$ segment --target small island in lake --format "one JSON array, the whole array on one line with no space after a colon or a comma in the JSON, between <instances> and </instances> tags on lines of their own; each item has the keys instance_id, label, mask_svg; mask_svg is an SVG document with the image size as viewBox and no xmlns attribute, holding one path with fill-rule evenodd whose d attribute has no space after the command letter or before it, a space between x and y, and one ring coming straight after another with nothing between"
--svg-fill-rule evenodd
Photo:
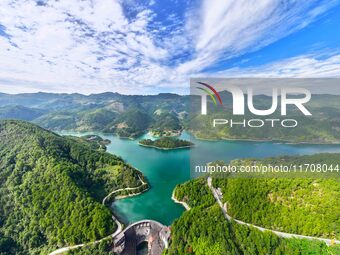
<instances>
[{"instance_id":1,"label":"small island in lake","mask_svg":"<svg viewBox=\"0 0 340 255\"><path fill-rule=\"evenodd\" d=\"M85 136L77 137L75 139L87 142L92 148L93 149L102 151L106 151L106 145L110 144L112 142L108 139L105 139L101 137L98 135L83 135Z\"/></svg>"},{"instance_id":2,"label":"small island in lake","mask_svg":"<svg viewBox=\"0 0 340 255\"><path fill-rule=\"evenodd\" d=\"M172 149L189 148L194 146L194 144L192 142L172 137L163 137L156 140L146 139L139 141L139 145L148 147L152 147L154 148L168 150Z\"/></svg>"}]
</instances>

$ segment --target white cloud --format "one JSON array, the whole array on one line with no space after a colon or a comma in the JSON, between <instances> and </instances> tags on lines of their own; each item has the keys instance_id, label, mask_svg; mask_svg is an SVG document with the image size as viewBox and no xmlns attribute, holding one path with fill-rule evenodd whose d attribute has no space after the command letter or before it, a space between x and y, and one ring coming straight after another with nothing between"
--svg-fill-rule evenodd
<instances>
[{"instance_id":1,"label":"white cloud","mask_svg":"<svg viewBox=\"0 0 340 255\"><path fill-rule=\"evenodd\" d=\"M311 78L340 77L340 54L336 54L326 58L321 58L321 60L319 55L313 56L300 56L279 61L270 64L254 67L242 68L244 69L236 68L228 69L217 73L216 76L241 77L259 77L282 78Z\"/></svg>"},{"instance_id":2,"label":"white cloud","mask_svg":"<svg viewBox=\"0 0 340 255\"><path fill-rule=\"evenodd\" d=\"M95 92L94 85L100 90L106 89L110 90L122 85L130 85L127 77L133 75L134 70L145 68L141 75L145 75L145 77L132 77L136 80L140 78L144 83L146 77L154 77L152 73L161 67L154 63L165 58L167 53L165 49L156 46L153 40L152 35L148 33L146 27L149 21L151 13L145 10L139 13L131 22L124 16L121 4L117 1L100 1L64 1L54 2L45 6L37 6L31 1L23 1L16 3L9 1L0 3L0 23L6 28L6 32L11 36L9 41L0 36L0 66L0 78L10 80L20 80L33 83L46 83L46 90L51 90L54 84L59 84L59 88L72 84L74 90L84 91L84 87L90 87ZM15 48L11 43L18 46Z\"/></svg>"},{"instance_id":3,"label":"white cloud","mask_svg":"<svg viewBox=\"0 0 340 255\"><path fill-rule=\"evenodd\" d=\"M0 4L0 23L9 37L0 36L0 91L12 92L35 91L72 92L93 93L105 91L115 91L132 94L136 94L170 90L183 91L188 85L188 76L207 75L203 70L223 59L234 57L258 49L287 35L307 25L333 5L333 1L325 1L316 5L314 1L297 2L261 0L257 1L238 0L234 1L204 0L201 5L187 10L184 20L173 14L169 15L167 25L155 21L156 13L150 9L154 4L154 0L145 6L137 6L135 16L128 16L124 11L123 2L118 0L100 0L94 1L72 0L48 1L44 4L37 5L34 1L24 0L20 1L2 0ZM336 72L331 62L325 66L318 65L317 60L306 60L299 58L293 66L299 65L310 73L321 72L332 75ZM280 71L295 75L300 75L297 71L285 69ZM260 70L246 70L255 73ZM239 70L227 70L232 73ZM280 65L273 66L279 70Z\"/></svg>"},{"instance_id":4,"label":"white cloud","mask_svg":"<svg viewBox=\"0 0 340 255\"><path fill-rule=\"evenodd\" d=\"M204 0L200 12L189 19L190 26L196 33L196 45L195 43L196 55L192 60L182 64L178 69L182 72L197 72L213 64L218 60L231 58L242 54L246 52L251 52L259 49L292 33L308 25L318 16L334 6L335 1L320 2L317 6L315 1L278 1L266 0L256 1L240 0L236 1L214 0Z\"/></svg>"}]
</instances>

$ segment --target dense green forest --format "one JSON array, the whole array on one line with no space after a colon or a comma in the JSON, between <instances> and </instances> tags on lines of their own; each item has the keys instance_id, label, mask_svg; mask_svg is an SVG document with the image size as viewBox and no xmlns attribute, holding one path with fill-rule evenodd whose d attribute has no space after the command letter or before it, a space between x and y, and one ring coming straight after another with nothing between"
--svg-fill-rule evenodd
<instances>
[{"instance_id":1,"label":"dense green forest","mask_svg":"<svg viewBox=\"0 0 340 255\"><path fill-rule=\"evenodd\" d=\"M200 178L187 182L183 184L178 184L175 189L174 192L175 197L180 201L186 202L190 207L191 208L201 206L207 206L212 205L215 201L215 200L209 189L207 188L206 183L206 179L204 178Z\"/></svg>"},{"instance_id":2,"label":"dense green forest","mask_svg":"<svg viewBox=\"0 0 340 255\"><path fill-rule=\"evenodd\" d=\"M6 106L0 107L0 119L5 119L12 118L14 117L18 119L30 121L39 117L44 114L44 111L40 109L32 108L25 107L20 105L15 105L11 106Z\"/></svg>"},{"instance_id":3,"label":"dense green forest","mask_svg":"<svg viewBox=\"0 0 340 255\"><path fill-rule=\"evenodd\" d=\"M74 110L76 109L68 110L69 109L62 110L52 111L37 118L32 121L41 126L50 130L74 130L81 131L102 130L112 123L118 114L105 108L91 108L89 109L82 109Z\"/></svg>"},{"instance_id":4,"label":"dense green forest","mask_svg":"<svg viewBox=\"0 0 340 255\"><path fill-rule=\"evenodd\" d=\"M0 122L0 254L6 255L15 254L21 255L34 254L46 254L55 248L99 239L112 233L116 227L111 217L111 211L100 203L103 197L113 190L124 187L135 187L141 185L139 177L143 178L142 174L118 157L98 150L94 150L91 142L84 140L80 142L73 138L60 136L29 123L20 121L9 120Z\"/></svg>"},{"instance_id":5,"label":"dense green forest","mask_svg":"<svg viewBox=\"0 0 340 255\"><path fill-rule=\"evenodd\" d=\"M109 128L104 130L104 132L114 132L120 136L120 137L127 138L131 137L134 138L139 136L145 132L149 126L151 122L152 118L145 112L141 110L132 108L134 109L129 109L121 114L115 121L114 124L113 128Z\"/></svg>"},{"instance_id":6,"label":"dense green forest","mask_svg":"<svg viewBox=\"0 0 340 255\"><path fill-rule=\"evenodd\" d=\"M76 140L78 143L82 143L84 142L88 145L90 145L92 149L96 150L100 150L104 152L107 150L106 145L110 144L111 142L111 141L107 139L103 139L103 138L97 135L86 135L78 137L74 136L66 136L70 139Z\"/></svg>"},{"instance_id":7,"label":"dense green forest","mask_svg":"<svg viewBox=\"0 0 340 255\"><path fill-rule=\"evenodd\" d=\"M340 108L339 95L313 95L312 100L306 104L306 108L311 112L313 116L305 116L293 108L289 108L287 118L297 120L299 124L293 129L281 127L277 121L274 129L268 122L263 128L250 128L237 125L232 128L226 125L221 125L213 128L213 119L220 118L241 122L245 119L260 119L246 111L245 116L233 116L231 112L232 106L232 98L230 93L225 91L220 93L223 103L222 107L215 107L212 101L208 98L208 115L200 115L200 98L193 96L182 96L174 94L163 94L144 96L131 96L112 93L93 94L88 96L79 94L62 94L40 93L11 95L5 94L0 94L0 118L8 118L29 120L45 128L52 130L101 131L117 134L122 137L134 138L150 130L156 136L168 136L180 133L184 128L200 138L213 139L239 139L272 140L291 142L322 143L340 143L340 133L338 129L340 122L339 114ZM254 100L257 109L267 109L271 102L271 97L263 95L257 95ZM277 112L264 119L282 119L281 115Z\"/></svg>"},{"instance_id":8,"label":"dense green forest","mask_svg":"<svg viewBox=\"0 0 340 255\"><path fill-rule=\"evenodd\" d=\"M228 213L237 219L275 230L292 233L340 240L340 202L338 198L340 193L339 169L330 173L305 172L307 167L303 167L303 174L291 174L281 173L267 174L257 173L253 174L260 178L251 178L252 174L233 173L220 176L214 179L214 186L222 188L223 200L227 203ZM230 163L231 166L261 166L294 165L315 164L333 166L333 169L339 168L339 162L340 154L336 153L321 153L317 154L300 156L284 156L259 159L252 158L233 160ZM223 165L223 162L216 162L216 164ZM291 176L298 176L295 178L288 178ZM274 176L280 178L268 178Z\"/></svg>"},{"instance_id":9,"label":"dense green forest","mask_svg":"<svg viewBox=\"0 0 340 255\"><path fill-rule=\"evenodd\" d=\"M134 138L148 131L152 131L156 135L169 135L174 133L178 134L182 129L181 119L186 115L186 106L189 98L173 94L163 93L164 94L145 96L129 96L116 93L109 93L93 94L88 96L79 94L63 94L41 93L10 95L0 93L0 119L17 119L28 120L50 130L100 131L117 134L122 137Z\"/></svg>"},{"instance_id":10,"label":"dense green forest","mask_svg":"<svg viewBox=\"0 0 340 255\"><path fill-rule=\"evenodd\" d=\"M129 96L116 93L106 93L89 95L73 94L61 94L41 93L10 95L0 94L0 118L27 119L45 128L52 130L103 131L117 134L123 137L135 137L150 130L154 135L169 135L180 132L184 128L191 131L200 138L215 139L239 139L272 140L295 142L322 143L340 142L340 137L338 132L340 104L339 96L333 95L313 95L313 99L305 105L312 112L312 116L305 117L292 109L288 109L288 118L297 118L299 126L293 129L278 127L273 128L269 125L259 128L242 127L238 125L233 128L226 126L212 128L212 119L217 118L231 118L235 121L241 121L243 117L232 116L231 112L232 104L232 99L230 94L226 92L220 92L221 96L224 103L222 107L215 108L208 98L208 115L204 116L200 114L200 99L192 96L181 96L173 94L164 94L145 96ZM256 107L266 109L271 102L271 97L260 95L255 97ZM265 118L283 118L276 113ZM247 112L243 119L256 118Z\"/></svg>"},{"instance_id":11,"label":"dense green forest","mask_svg":"<svg viewBox=\"0 0 340 255\"><path fill-rule=\"evenodd\" d=\"M87 245L83 247L66 252L65 254L70 255L114 255L114 253L112 251L112 240L111 238L107 238L109 239L103 241L99 243Z\"/></svg>"},{"instance_id":12,"label":"dense green forest","mask_svg":"<svg viewBox=\"0 0 340 255\"><path fill-rule=\"evenodd\" d=\"M215 255L228 254L232 255L239 254L276 254L274 255L297 254L312 254L316 255L329 254L339 254L340 250L338 246L327 247L325 243L317 241L311 241L303 239L283 239L269 232L262 232L254 228L238 224L233 221L230 222L225 219L220 208L216 203L210 192L205 179L196 179L176 187L175 192L176 198L187 202L193 208L187 211L178 219L173 224L171 229L172 233L170 247L165 253L171 255L193 254L200 255Z\"/></svg>"},{"instance_id":13,"label":"dense green forest","mask_svg":"<svg viewBox=\"0 0 340 255\"><path fill-rule=\"evenodd\" d=\"M139 143L140 145L158 148L163 149L173 149L185 147L192 147L194 144L192 142L172 137L164 137L154 140L148 139L140 140Z\"/></svg>"},{"instance_id":14,"label":"dense green forest","mask_svg":"<svg viewBox=\"0 0 340 255\"><path fill-rule=\"evenodd\" d=\"M154 121L151 126L150 129L153 135L156 136L171 136L172 134L177 132L177 135L182 129L182 125L181 125L179 117L173 112L164 112L160 110L159 110L155 112L154 117Z\"/></svg>"},{"instance_id":15,"label":"dense green forest","mask_svg":"<svg viewBox=\"0 0 340 255\"><path fill-rule=\"evenodd\" d=\"M130 107L122 112L118 112L110 108L109 109L105 108L67 111L54 111L35 119L34 122L46 128L53 130L59 130L96 131L101 131L109 133L114 133L122 137L134 138L144 133L148 130L152 130L153 133L161 135L165 135L169 132L178 132L181 128L179 120L176 114L167 112L160 114L155 114L149 113L145 110L134 107Z\"/></svg>"},{"instance_id":16,"label":"dense green forest","mask_svg":"<svg viewBox=\"0 0 340 255\"><path fill-rule=\"evenodd\" d=\"M271 229L285 232L334 239L340 239L340 204L339 200L340 188L339 180L331 179L287 178L232 178L228 179L216 179L214 186L222 188L224 202L227 202L228 213L237 219L250 223Z\"/></svg>"}]
</instances>

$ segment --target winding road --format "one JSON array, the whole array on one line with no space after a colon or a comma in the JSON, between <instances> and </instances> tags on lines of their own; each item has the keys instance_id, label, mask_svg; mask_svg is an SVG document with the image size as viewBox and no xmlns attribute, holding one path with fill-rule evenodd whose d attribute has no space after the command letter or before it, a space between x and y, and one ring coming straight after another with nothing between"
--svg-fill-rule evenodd
<instances>
[{"instance_id":1,"label":"winding road","mask_svg":"<svg viewBox=\"0 0 340 255\"><path fill-rule=\"evenodd\" d=\"M187 211L191 209L191 207L185 202L184 201L180 201L177 199L176 198L174 192L175 194L175 190L173 190L171 199L176 203L181 204Z\"/></svg>"},{"instance_id":2,"label":"winding road","mask_svg":"<svg viewBox=\"0 0 340 255\"><path fill-rule=\"evenodd\" d=\"M102 201L102 203L104 206L108 198L115 194L116 193L123 191L131 190L135 190L140 188L141 187L146 184L141 178L138 174L138 177L142 184L137 187L130 188L132 187L124 188L113 191L110 193L105 197L104 198Z\"/></svg>"},{"instance_id":3,"label":"winding road","mask_svg":"<svg viewBox=\"0 0 340 255\"><path fill-rule=\"evenodd\" d=\"M327 245L340 244L339 240L320 238L316 237L293 234L282 232L264 228L251 224L235 219L228 215L226 205L223 205L223 204L220 197L221 197L213 186L212 183L212 178L208 176L207 181L208 186L210 189L215 199L219 205L222 211L225 218L229 221L233 220L239 224L250 226L260 230L261 231L268 231L273 233L280 237L287 238L293 238L304 239L315 240L324 241Z\"/></svg>"},{"instance_id":4,"label":"winding road","mask_svg":"<svg viewBox=\"0 0 340 255\"><path fill-rule=\"evenodd\" d=\"M86 245L96 244L101 242L109 238L112 238L119 234L123 230L123 226L114 215L112 215L112 219L114 220L117 225L117 227L116 231L112 234L99 240L92 242L75 245L66 247L60 248L50 253L49 255L56 255L61 254L68 251L82 247ZM135 190L140 188L144 185L146 184L138 174L138 177L142 184L136 187L132 187L124 188L116 190L110 193L102 200L102 204L105 205L108 198L113 195L119 192L124 191L130 190Z\"/></svg>"}]
</instances>

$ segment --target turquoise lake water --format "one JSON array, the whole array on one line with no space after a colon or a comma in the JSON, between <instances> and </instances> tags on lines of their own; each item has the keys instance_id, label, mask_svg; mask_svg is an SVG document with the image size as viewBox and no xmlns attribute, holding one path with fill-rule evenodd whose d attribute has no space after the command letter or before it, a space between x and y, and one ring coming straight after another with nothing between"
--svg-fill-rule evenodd
<instances>
[{"instance_id":1,"label":"turquoise lake water","mask_svg":"<svg viewBox=\"0 0 340 255\"><path fill-rule=\"evenodd\" d=\"M204 162L219 160L229 161L236 158L257 157L259 158L282 155L301 155L325 152L340 152L340 145L298 145L269 142L218 141L209 141L197 140L184 131L180 138L184 139L189 139L195 143L195 147L191 149L185 149L166 151L138 146L138 139L151 138L147 134L136 140L121 139L116 136L98 133L97 132L81 133L68 132L63 134L81 135L88 134L97 134L106 139L112 140L108 146L107 151L122 157L126 161L143 172L151 186L150 190L140 195L116 201L112 205L117 216L125 223L130 223L145 219L153 219L169 226L175 219L179 217L184 210L182 206L173 202L171 199L172 192L176 184L182 183L190 179L190 155L204 155Z\"/></svg>"}]
</instances>

